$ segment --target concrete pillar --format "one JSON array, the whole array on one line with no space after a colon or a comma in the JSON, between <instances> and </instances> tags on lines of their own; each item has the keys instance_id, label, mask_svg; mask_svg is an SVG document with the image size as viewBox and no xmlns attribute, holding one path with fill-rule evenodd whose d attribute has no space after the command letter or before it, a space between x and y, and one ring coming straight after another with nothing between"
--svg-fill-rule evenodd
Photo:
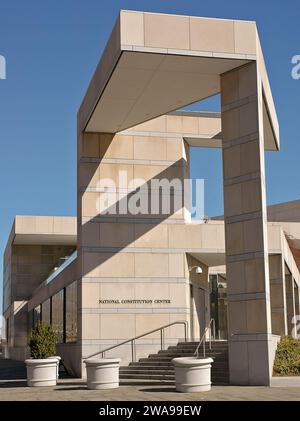
<instances>
[{"instance_id":1,"label":"concrete pillar","mask_svg":"<svg viewBox=\"0 0 300 421\"><path fill-rule=\"evenodd\" d=\"M181 251L177 253L167 251L170 241L177 241L170 231L170 219L175 222L184 222L185 211L182 200L182 191L177 188L173 196L180 199L171 201L170 210L161 210L156 214L151 214L149 205L141 214L131 212L130 203L134 197L133 186L144 188L141 201L151 193L162 202L163 196L170 199L170 195L161 192L159 187L151 184L151 180L178 179L184 181L189 172L187 148L182 138L172 139L165 137L94 133L84 133L78 139L78 259L82 276L78 286L78 300L80 304L78 319L78 335L81 340L82 354L83 359L92 354L130 338L140 335L170 323L189 319L189 296L188 271L185 254ZM156 333L137 342L137 356L146 356L160 349L160 332ZM183 324L173 326L164 333L165 346L173 345L184 338ZM105 355L121 357L124 365L131 361L131 346L129 344ZM107 194L99 190L99 181L108 179L114 183ZM105 209L110 209L111 213L100 213ZM185 188L182 182L180 188Z\"/></svg>"},{"instance_id":2,"label":"concrete pillar","mask_svg":"<svg viewBox=\"0 0 300 421\"><path fill-rule=\"evenodd\" d=\"M257 385L268 385L272 371L270 348L272 342L267 232L263 124L263 100L260 76L255 62L249 64L221 75L221 91L223 151L224 207L228 293L229 327L229 350L230 382L234 384Z\"/></svg>"},{"instance_id":3,"label":"concrete pillar","mask_svg":"<svg viewBox=\"0 0 300 421\"><path fill-rule=\"evenodd\" d=\"M272 333L280 336L287 335L287 317L286 300L285 281L284 262L283 258L281 254L274 255L269 255L270 288L271 306L271 311Z\"/></svg>"},{"instance_id":4,"label":"concrete pillar","mask_svg":"<svg viewBox=\"0 0 300 421\"><path fill-rule=\"evenodd\" d=\"M287 310L287 314L288 334L290 335L292 334L292 330L294 326L292 322L293 317L296 315L295 301L294 288L294 282L293 278L291 274L285 274L286 294Z\"/></svg>"}]
</instances>

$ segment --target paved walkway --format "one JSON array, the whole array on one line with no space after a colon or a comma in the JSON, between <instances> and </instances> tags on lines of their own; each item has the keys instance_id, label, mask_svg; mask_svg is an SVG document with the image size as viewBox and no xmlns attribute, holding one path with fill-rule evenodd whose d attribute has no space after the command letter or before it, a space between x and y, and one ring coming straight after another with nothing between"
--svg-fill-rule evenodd
<instances>
[{"instance_id":1,"label":"paved walkway","mask_svg":"<svg viewBox=\"0 0 300 421\"><path fill-rule=\"evenodd\" d=\"M212 387L211 391L203 393L176 393L174 385L164 384L156 384L146 383L134 384L124 383L117 389L102 391L88 390L84 381L80 379L61 379L56 387L50 387L30 388L26 386L26 374L24 364L9 360L0 360L0 400L8 400L12 401L19 400L57 401L55 400L70 401L82 400L91 401L130 401L134 400L143 401L162 401L167 400L174 401L183 400L187 401L192 400L203 400L207 401L226 400L238 400L242 401L253 400L272 400L276 401L283 400L290 400L300 401L300 388L279 388L257 387L219 386Z\"/></svg>"}]
</instances>

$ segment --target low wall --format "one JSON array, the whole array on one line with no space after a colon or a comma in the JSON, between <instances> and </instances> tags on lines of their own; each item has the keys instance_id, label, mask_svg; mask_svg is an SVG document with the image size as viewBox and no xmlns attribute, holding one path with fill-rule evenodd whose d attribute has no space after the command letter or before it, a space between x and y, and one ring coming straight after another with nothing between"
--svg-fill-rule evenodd
<instances>
[{"instance_id":1,"label":"low wall","mask_svg":"<svg viewBox=\"0 0 300 421\"><path fill-rule=\"evenodd\" d=\"M69 373L75 376L80 377L81 377L81 347L79 344L75 343L69 343L65 344L57 344L56 348L57 350L57 355L58 355L62 358L63 362L65 365L67 370L71 372Z\"/></svg>"},{"instance_id":2,"label":"low wall","mask_svg":"<svg viewBox=\"0 0 300 421\"><path fill-rule=\"evenodd\" d=\"M10 359L20 361L24 361L28 358L30 357L30 351L29 347L10 347L8 348L7 348L5 353L5 357Z\"/></svg>"}]
</instances>

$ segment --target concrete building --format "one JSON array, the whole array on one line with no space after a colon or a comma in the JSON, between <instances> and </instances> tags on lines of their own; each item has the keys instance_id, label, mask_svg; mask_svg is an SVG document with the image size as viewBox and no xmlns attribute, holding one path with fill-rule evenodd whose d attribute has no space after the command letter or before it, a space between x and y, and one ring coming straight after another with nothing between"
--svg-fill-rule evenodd
<instances>
[{"instance_id":1,"label":"concrete building","mask_svg":"<svg viewBox=\"0 0 300 421\"><path fill-rule=\"evenodd\" d=\"M175 346L186 334L189 340L196 342L216 323L217 339L228 340L229 378L231 384L269 385L276 346L279 336L291 333L293 316L299 314L300 201L269 207L267 218L264 150L279 151L279 127L255 22L217 19L126 11L121 11L78 113L77 122L78 178L78 218L38 217L16 217L4 256L4 313L6 320L10 357L21 359L27 354L27 333L39 318L53 324L59 335L58 352L77 375L84 375L82 362L86 357L112 347L105 356L121 356L124 366L133 358L142 358L159 350L161 346ZM224 217L193 221L184 198L189 177L189 156L191 147L223 148ZM221 94L221 113L206 113L177 110L187 105L216 94ZM159 181L178 182L170 192L162 189ZM139 337L152 330L156 332L119 346L122 342ZM171 198L169 209L161 204ZM152 212L157 202L159 211ZM112 183L104 186L102 180Z\"/></svg>"}]
</instances>

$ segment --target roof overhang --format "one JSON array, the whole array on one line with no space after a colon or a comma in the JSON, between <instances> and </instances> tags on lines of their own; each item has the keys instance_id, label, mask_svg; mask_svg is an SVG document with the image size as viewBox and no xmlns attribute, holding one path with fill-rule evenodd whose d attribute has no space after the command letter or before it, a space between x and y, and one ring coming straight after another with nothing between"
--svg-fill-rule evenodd
<instances>
[{"instance_id":1,"label":"roof overhang","mask_svg":"<svg viewBox=\"0 0 300 421\"><path fill-rule=\"evenodd\" d=\"M189 250L189 254L197 260L209 267L214 266L221 266L225 265L226 255L225 256L225 251L216 253L210 252L190 252Z\"/></svg>"},{"instance_id":2,"label":"roof overhang","mask_svg":"<svg viewBox=\"0 0 300 421\"><path fill-rule=\"evenodd\" d=\"M13 244L16 245L63 245L65 246L72 245L76 246L77 242L77 236L72 235L50 234L16 234L14 238Z\"/></svg>"},{"instance_id":3,"label":"roof overhang","mask_svg":"<svg viewBox=\"0 0 300 421\"><path fill-rule=\"evenodd\" d=\"M15 218L10 237L11 244L16 245L77 245L77 217L40 216L25 216L17 215Z\"/></svg>"},{"instance_id":4,"label":"roof overhang","mask_svg":"<svg viewBox=\"0 0 300 421\"><path fill-rule=\"evenodd\" d=\"M258 38L255 22L205 18L126 11L121 12L91 82L78 114L78 131L114 133L122 131L216 94L220 93L220 75L228 71L257 60L264 93L264 107L263 118L266 149L275 150L279 149L279 134L277 118Z\"/></svg>"}]
</instances>

